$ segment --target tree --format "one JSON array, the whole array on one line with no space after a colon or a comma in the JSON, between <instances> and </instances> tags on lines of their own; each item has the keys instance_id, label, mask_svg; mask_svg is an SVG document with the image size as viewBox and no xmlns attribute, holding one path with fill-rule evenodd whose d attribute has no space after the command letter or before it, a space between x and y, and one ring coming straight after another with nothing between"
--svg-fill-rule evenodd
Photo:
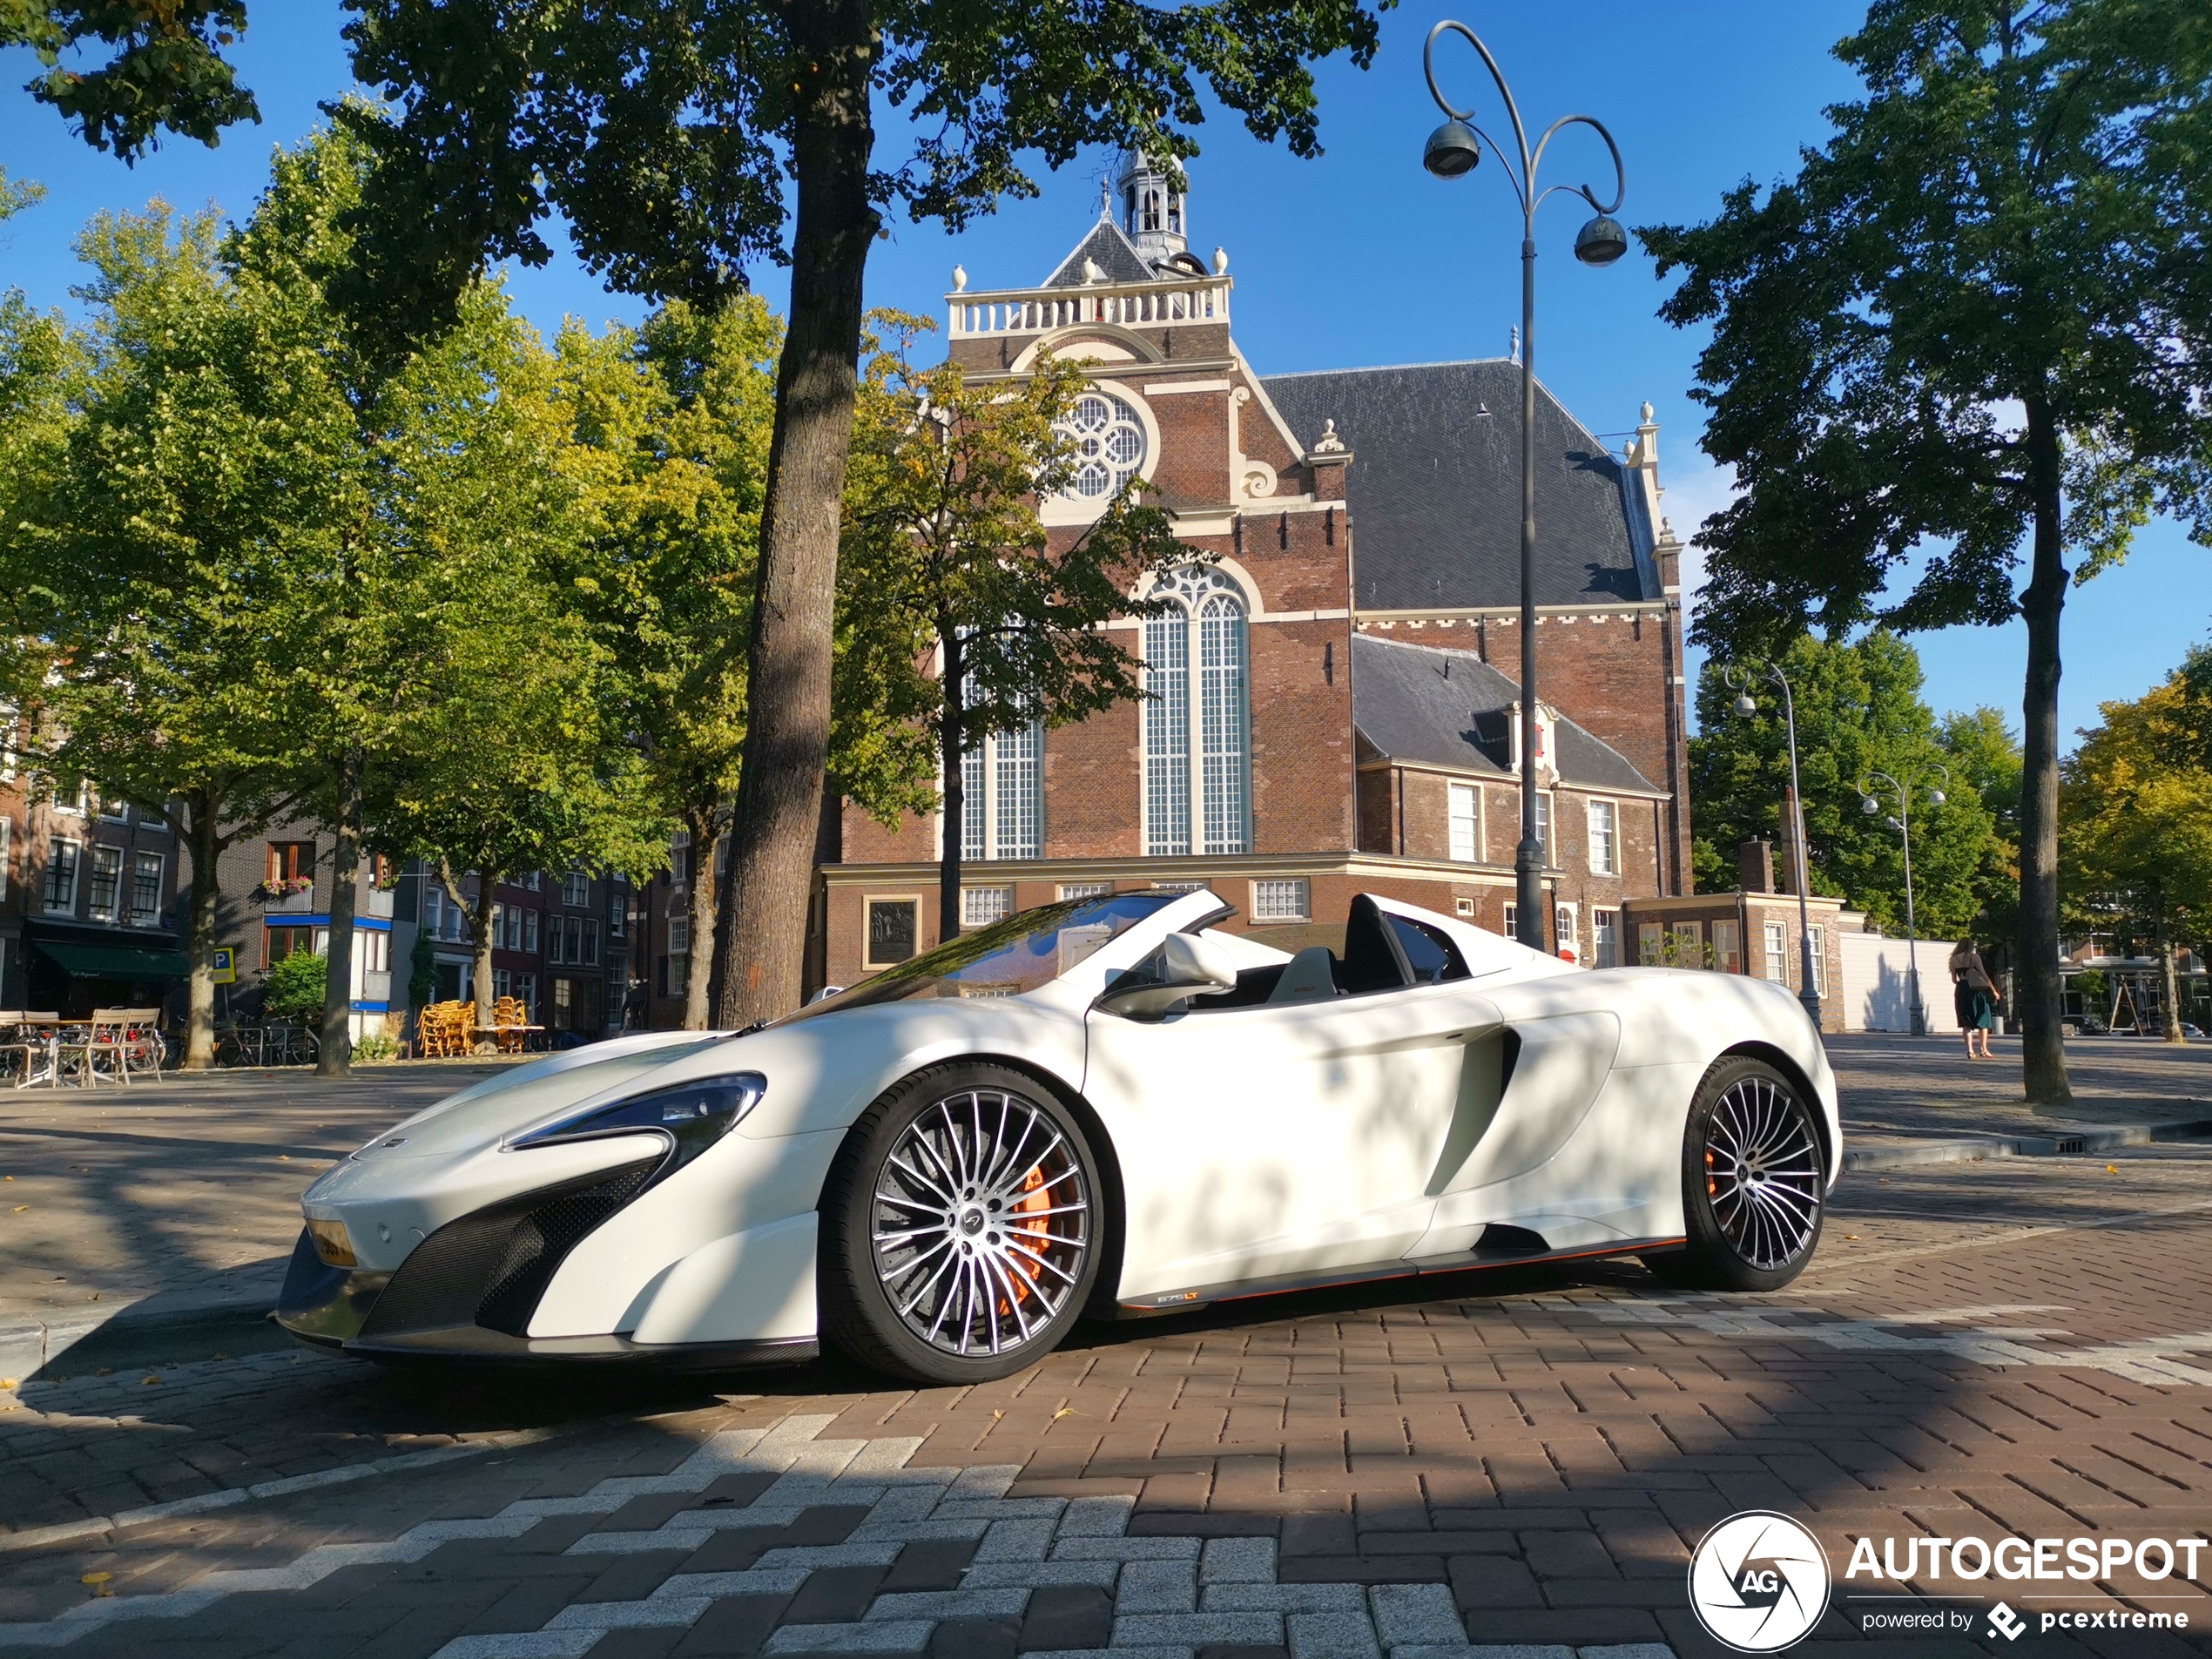
<instances>
[{"instance_id":1,"label":"tree","mask_svg":"<svg viewBox=\"0 0 2212 1659\"><path fill-rule=\"evenodd\" d=\"M638 874L659 866L671 825L648 798L611 657L578 604L573 577L586 527L574 452L573 409L560 394L559 365L491 285L471 290L455 329L418 356L385 390L379 467L406 483L383 503L394 556L380 657L394 665L393 722L366 783L365 819L374 843L396 855L422 859L469 923L479 1023L491 1022L493 919L497 884L528 871L585 866ZM472 872L478 886L472 899L462 882Z\"/></svg>"},{"instance_id":2,"label":"tree","mask_svg":"<svg viewBox=\"0 0 2212 1659\"><path fill-rule=\"evenodd\" d=\"M1157 615L1166 603L1130 597L1140 580L1202 556L1178 541L1166 513L1140 502L1137 485L1124 490L1086 530L1050 536L1039 519L1035 503L1070 487L1081 456L1076 441L1060 428L1088 388L1081 365L1049 359L1023 383L970 385L956 362L916 371L908 353L926 320L881 313L877 323L899 337L892 347L874 349L860 391L842 556L873 603L906 627L910 664L933 644L937 657L933 711L942 779L940 940L958 935L966 803L963 761L994 732L1063 725L1140 695L1141 663L1102 629L1116 615Z\"/></svg>"},{"instance_id":3,"label":"tree","mask_svg":"<svg viewBox=\"0 0 2212 1659\"><path fill-rule=\"evenodd\" d=\"M2017 959L2020 880L2020 813L2024 775L2023 757L2019 739L1999 710L1984 705L1968 711L1952 711L1940 718L1936 732L1955 782L1972 787L1990 819L1992 833L1984 845L1972 887L1980 907L1973 931L1979 941L2006 944L2008 961Z\"/></svg>"},{"instance_id":4,"label":"tree","mask_svg":"<svg viewBox=\"0 0 2212 1659\"><path fill-rule=\"evenodd\" d=\"M260 121L259 106L220 54L246 27L246 0L162 0L162 3L116 3L114 0L0 0L0 44L31 47L45 71L25 85L35 98L57 108L96 149L112 150L128 163L156 145L163 130L183 133L213 147L223 127L242 119ZM91 45L113 48L113 56L99 67L84 72L62 66L63 55Z\"/></svg>"},{"instance_id":5,"label":"tree","mask_svg":"<svg viewBox=\"0 0 2212 1659\"><path fill-rule=\"evenodd\" d=\"M296 732L307 716L298 677L334 527L359 516L361 483L350 410L315 366L314 342L282 293L224 269L211 215L181 220L158 202L146 215L100 215L78 243L96 277L79 294L93 307L93 327L81 342L88 365L51 481L8 535L10 557L41 575L46 612L31 631L51 646L50 671L38 688L36 764L51 782L89 778L103 794L163 815L192 865L186 941L191 966L186 1067L212 1064L215 924L221 850L259 830L300 799Z\"/></svg>"},{"instance_id":6,"label":"tree","mask_svg":"<svg viewBox=\"0 0 2212 1659\"><path fill-rule=\"evenodd\" d=\"M772 366L780 330L763 301L740 295L713 314L675 300L638 329L617 327L597 337L573 318L558 336L559 389L574 419L570 475L579 483L585 524L569 585L620 683L627 731L640 756L647 793L679 824L690 845L686 888L692 962L705 964L714 933L713 856L734 802L745 724L743 644L748 626L772 402ZM685 1028L706 1028L708 974L694 970L686 983Z\"/></svg>"},{"instance_id":7,"label":"tree","mask_svg":"<svg viewBox=\"0 0 2212 1659\"><path fill-rule=\"evenodd\" d=\"M832 664L840 523L860 350L866 260L892 200L955 228L1004 195L1035 192L1017 157L1030 150L1057 167L1088 143L1132 144L1177 159L1196 154L1201 82L1262 139L1285 135L1297 154L1318 152L1312 62L1346 48L1363 67L1377 48L1376 20L1361 0L1228 0L1172 6L1100 0L1049 9L998 0L951 8L910 0L825 0L806 6L713 0L683 8L563 8L499 0L353 0L354 71L399 106L395 125L361 129L386 159L363 212L373 233L355 289L366 330L386 335L434 326L486 258L549 259L538 221L559 212L585 262L624 290L714 310L745 287L747 262L771 258L792 266L792 303L782 352L748 655L749 715L725 905L719 1022L741 1025L798 1002L813 860L833 721ZM878 104L911 108L922 125L910 156L886 167L873 157Z\"/></svg>"},{"instance_id":8,"label":"tree","mask_svg":"<svg viewBox=\"0 0 2212 1659\"><path fill-rule=\"evenodd\" d=\"M1912 645L1878 629L1854 644L1831 644L1802 635L1777 659L1793 685L1811 890L1845 900L1885 931L1902 934L1906 917L1901 839L1877 816L1864 813L1859 786L1876 770L1920 784L1942 785L1939 764L1953 770L1943 805L1932 805L1924 788L1915 788L1912 813L1915 913L1924 932L1939 938L1975 925L1983 904L1978 878L1997 836L1980 793L1969 786L1920 694L1923 673ZM1787 834L1783 810L1791 773L1780 697L1759 697L1759 713L1748 718L1733 712L1737 692L1723 683L1721 664L1709 663L1696 690L1699 733L1689 744L1690 788L1698 830L1696 860L1702 890L1722 891L1737 886L1736 849L1743 840Z\"/></svg>"},{"instance_id":9,"label":"tree","mask_svg":"<svg viewBox=\"0 0 2212 1659\"><path fill-rule=\"evenodd\" d=\"M685 1028L705 1029L711 1017L709 961L716 930L715 852L732 819L745 730L745 658L773 404L773 366L781 328L762 300L741 294L711 314L672 300L637 329L617 327L597 337L573 320L558 339L559 393L573 412L575 443L568 455L587 526L565 579L620 682L624 726L641 759L646 794L686 833L691 866L685 882L693 970L685 983ZM886 819L927 804L932 760L913 725L912 644L899 618L864 592L840 592L830 765L840 794Z\"/></svg>"},{"instance_id":10,"label":"tree","mask_svg":"<svg viewBox=\"0 0 2212 1659\"><path fill-rule=\"evenodd\" d=\"M2038 1103L2067 1100L2057 974L2060 623L2072 553L2076 581L2123 556L2133 531L2155 505L2193 517L2200 540L2212 535L2202 408L2212 382L2212 278L2201 253L2212 226L2212 145L2206 143L2212 22L2192 0L1876 0L1863 30L1837 49L1867 84L1866 97L1831 109L1837 136L1766 192L1745 180L1709 224L1642 232L1662 273L1683 274L1661 314L1679 326L1713 325L1694 395L1713 410L1703 448L1735 473L1745 493L1701 530L1710 564L1700 637L1742 649L1791 635L1811 617L1833 632L1880 614L1902 628L2027 620L2020 924L2026 1094ZM1917 562L1919 576L1902 601L1884 607L1887 584ZM2025 543L2029 579L2015 594L2013 573Z\"/></svg>"},{"instance_id":11,"label":"tree","mask_svg":"<svg viewBox=\"0 0 2212 1659\"><path fill-rule=\"evenodd\" d=\"M2184 1039L2175 957L2178 943L2212 940L2212 653L2199 646L2184 666L2140 699L2101 704L2104 725L2089 732L2065 767L2066 829L2061 843L2070 920L2096 931L2133 932L2150 941L2162 965L2166 1041Z\"/></svg>"}]
</instances>

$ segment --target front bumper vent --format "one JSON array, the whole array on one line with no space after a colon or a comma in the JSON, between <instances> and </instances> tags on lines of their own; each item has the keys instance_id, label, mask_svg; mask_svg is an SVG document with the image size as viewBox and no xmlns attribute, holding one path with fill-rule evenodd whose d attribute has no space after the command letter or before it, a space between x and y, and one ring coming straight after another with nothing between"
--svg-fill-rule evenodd
<instances>
[{"instance_id":1,"label":"front bumper vent","mask_svg":"<svg viewBox=\"0 0 2212 1659\"><path fill-rule=\"evenodd\" d=\"M364 1340L423 1330L473 1325L516 1337L523 1337L543 1293L567 1255L584 1237L638 1195L664 1161L658 1154L631 1163L516 1197L450 1222L426 1238L395 1271L359 1331Z\"/></svg>"}]
</instances>

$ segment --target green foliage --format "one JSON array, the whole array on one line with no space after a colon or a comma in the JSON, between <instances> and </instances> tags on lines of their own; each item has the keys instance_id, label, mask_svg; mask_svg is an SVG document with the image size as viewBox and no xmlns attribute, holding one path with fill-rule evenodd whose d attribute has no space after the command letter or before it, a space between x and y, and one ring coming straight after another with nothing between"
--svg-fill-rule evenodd
<instances>
[{"instance_id":1,"label":"green foliage","mask_svg":"<svg viewBox=\"0 0 2212 1659\"><path fill-rule=\"evenodd\" d=\"M2016 612L2012 570L2040 505L2068 502L2060 534L2088 571L2115 560L2153 502L2195 517L2200 536L2212 532L2199 401L2212 384L2212 274L2200 252L2212 232L2212 152L2202 90L2212 70L2212 23L2189 0L1880 0L1837 53L1865 78L1867 96L1831 109L1837 136L1771 189L1743 182L1707 225L1640 231L1661 270L1683 277L1661 314L1679 326L1711 325L1694 396L1712 410L1703 445L1745 489L1698 536L1710 554L1698 635L1739 650L1774 648L1812 618L1831 632L1885 615L1904 628L2005 621ZM1898 604L1881 610L1884 590L1916 561L1919 577Z\"/></svg>"},{"instance_id":2,"label":"green foliage","mask_svg":"<svg viewBox=\"0 0 2212 1659\"><path fill-rule=\"evenodd\" d=\"M319 1019L325 998L328 967L324 955L297 950L269 968L263 979L263 1015L270 1022L314 1025Z\"/></svg>"},{"instance_id":3,"label":"green foliage","mask_svg":"<svg viewBox=\"0 0 2212 1659\"><path fill-rule=\"evenodd\" d=\"M1855 644L1838 645L1802 636L1778 660L1794 686L1799 764L1814 893L1843 898L1886 931L1903 934L1905 919L1902 838L1882 821L1895 804L1871 816L1863 812L1860 786L1874 771L1943 787L1939 765L1953 768L1944 805L1932 805L1924 787L1915 790L1912 818L1915 908L1923 935L1946 938L1977 923L1984 907L1984 864L1998 855L1998 829L1989 810L1940 738L1934 718L1920 697L1922 675L1917 652L1895 635L1878 630ZM1737 844L1757 836L1781 841L1790 763L1780 691L1763 681L1752 687L1759 711L1749 718L1733 712L1737 692L1723 684L1722 664L1710 663L1696 689L1699 733L1690 743L1689 776L1700 846L1696 860L1703 891L1724 891L1736 887Z\"/></svg>"},{"instance_id":4,"label":"green foliage","mask_svg":"<svg viewBox=\"0 0 2212 1659\"><path fill-rule=\"evenodd\" d=\"M156 146L164 129L216 145L222 128L242 119L260 121L259 106L220 54L246 26L244 0L0 0L0 46L27 45L34 51L45 71L25 85L34 98L59 110L96 149L112 150L128 162ZM97 68L83 73L62 65L64 54L95 47L112 48L114 55Z\"/></svg>"},{"instance_id":5,"label":"green foliage","mask_svg":"<svg viewBox=\"0 0 2212 1659\"><path fill-rule=\"evenodd\" d=\"M10 180L4 167L0 167L0 222L3 222L37 203L45 194L44 187L35 180Z\"/></svg>"},{"instance_id":6,"label":"green foliage","mask_svg":"<svg viewBox=\"0 0 2212 1659\"><path fill-rule=\"evenodd\" d=\"M396 1039L382 1032L373 1032L360 1038L352 1044L351 1058L356 1063L381 1063L394 1061L398 1057L399 1044Z\"/></svg>"},{"instance_id":7,"label":"green foliage","mask_svg":"<svg viewBox=\"0 0 2212 1659\"><path fill-rule=\"evenodd\" d=\"M2101 704L2104 724L2088 732L2066 766L2066 813L2061 843L2067 918L2086 929L2130 935L2147 943L2212 941L2212 766L2206 764L2212 739L2211 654L2199 647L2184 666L2139 699Z\"/></svg>"},{"instance_id":8,"label":"green foliage","mask_svg":"<svg viewBox=\"0 0 2212 1659\"><path fill-rule=\"evenodd\" d=\"M621 290L715 309L745 287L747 266L784 255L792 150L807 123L856 122L864 137L833 165L867 170L868 103L912 110L919 130L911 160L869 174L866 193L956 228L1005 195L1035 195L1022 152L1060 167L1087 145L1142 144L1157 154L1193 155L1203 88L1261 138L1285 136L1295 154L1318 152L1312 61L1347 49L1364 67L1378 44L1375 18L1358 0L1226 0L1170 7L1101 0L1045 8L999 0L954 7L908 0L788 8L742 0L707 0L681 8L517 8L501 0L455 0L432 8L401 0L357 0L347 30L359 80L384 89L401 110L395 123L345 114L393 165L380 170L365 219L374 227L359 292L364 304L403 328L440 319L487 256L541 266L552 255L537 224L561 214L585 264ZM832 187L827 169L800 178L799 192ZM857 108L846 109L841 89L858 82Z\"/></svg>"}]
</instances>

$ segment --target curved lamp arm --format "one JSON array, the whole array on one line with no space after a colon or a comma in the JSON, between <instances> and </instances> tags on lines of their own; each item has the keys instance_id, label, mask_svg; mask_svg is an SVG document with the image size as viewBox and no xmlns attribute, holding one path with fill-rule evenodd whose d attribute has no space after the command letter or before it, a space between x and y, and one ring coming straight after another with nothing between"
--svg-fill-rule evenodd
<instances>
[{"instance_id":1,"label":"curved lamp arm","mask_svg":"<svg viewBox=\"0 0 2212 1659\"><path fill-rule=\"evenodd\" d=\"M1503 149L1473 121L1474 109L1460 111L1446 98L1438 82L1433 65L1433 48L1440 36L1448 31L1460 35L1474 46L1488 70L1506 106L1516 138L1521 168L1518 175L1509 174L1525 212L1534 212L1530 192L1534 167L1526 132L1516 103L1494 58L1480 37L1464 24L1448 19L1438 23L1430 30L1424 46L1424 71L1433 101L1449 118L1464 122L1503 157Z\"/></svg>"},{"instance_id":2,"label":"curved lamp arm","mask_svg":"<svg viewBox=\"0 0 2212 1659\"><path fill-rule=\"evenodd\" d=\"M1570 125L1586 125L1597 132L1608 148L1615 170L1616 185L1611 203L1602 203L1591 187L1585 185L1551 186L1536 198L1538 206L1553 192L1563 190L1580 195L1598 214L1609 215L1617 211L1625 198L1625 170L1619 149L1608 129L1594 116L1574 114L1561 118L1550 126L1538 141L1531 165L1532 174L1541 165L1544 152L1554 136Z\"/></svg>"}]
</instances>

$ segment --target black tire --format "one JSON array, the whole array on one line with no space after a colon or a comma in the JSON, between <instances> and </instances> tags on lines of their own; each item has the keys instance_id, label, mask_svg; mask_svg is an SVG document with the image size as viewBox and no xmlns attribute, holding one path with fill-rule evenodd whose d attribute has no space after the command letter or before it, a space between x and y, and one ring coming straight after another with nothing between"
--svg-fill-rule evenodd
<instances>
[{"instance_id":1,"label":"black tire","mask_svg":"<svg viewBox=\"0 0 2212 1659\"><path fill-rule=\"evenodd\" d=\"M936 1385L979 1384L1033 1366L1062 1342L1091 1298L1106 1231L1098 1161L1078 1118L1049 1087L1011 1069L975 1062L930 1067L900 1082L872 1104L846 1137L827 1177L820 1206L819 1290L822 1336L863 1365L907 1381Z\"/></svg>"},{"instance_id":2,"label":"black tire","mask_svg":"<svg viewBox=\"0 0 2212 1659\"><path fill-rule=\"evenodd\" d=\"M1748 1056L1730 1055L1716 1062L1702 1080L1687 1117L1682 1155L1686 1248L1645 1258L1645 1264L1661 1281L1690 1289L1769 1292L1791 1283L1817 1251L1824 1217L1826 1171L1816 1109L1797 1084L1774 1066Z\"/></svg>"}]
</instances>

